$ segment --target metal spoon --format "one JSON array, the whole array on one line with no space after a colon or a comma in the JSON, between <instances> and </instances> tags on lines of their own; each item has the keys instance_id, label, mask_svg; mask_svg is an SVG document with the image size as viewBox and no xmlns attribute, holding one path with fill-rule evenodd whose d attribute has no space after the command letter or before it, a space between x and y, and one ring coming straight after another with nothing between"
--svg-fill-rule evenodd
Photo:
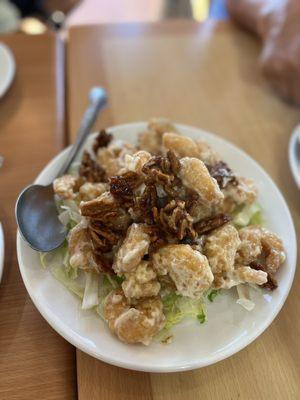
<instances>
[{"instance_id":1,"label":"metal spoon","mask_svg":"<svg viewBox=\"0 0 300 400\"><path fill-rule=\"evenodd\" d=\"M16 217L20 233L25 241L35 250L43 252L48 252L60 246L63 242L67 233L64 227L61 223L58 218L57 208L54 199L54 193L52 183L46 186L36 184L26 187L20 194L16 204ZM67 158L59 172L57 177L61 176L66 173L81 148L93 125L99 112L107 104L107 96L104 89L94 87L89 93L90 104L84 115L78 132L76 141L68 154Z\"/></svg>"}]
</instances>

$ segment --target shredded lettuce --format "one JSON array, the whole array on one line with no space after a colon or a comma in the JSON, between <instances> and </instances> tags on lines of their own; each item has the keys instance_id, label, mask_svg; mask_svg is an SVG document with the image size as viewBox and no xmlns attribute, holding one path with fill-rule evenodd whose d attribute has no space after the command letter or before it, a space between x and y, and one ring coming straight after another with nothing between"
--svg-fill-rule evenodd
<instances>
[{"instance_id":1,"label":"shredded lettuce","mask_svg":"<svg viewBox=\"0 0 300 400\"><path fill-rule=\"evenodd\" d=\"M40 261L43 268L48 268L53 269L51 268L61 267L65 269L65 274L71 279L76 279L78 274L78 269L70 266L69 259L69 255L67 241L62 246L50 252L44 253L39 253L40 257Z\"/></svg>"},{"instance_id":2,"label":"shredded lettuce","mask_svg":"<svg viewBox=\"0 0 300 400\"><path fill-rule=\"evenodd\" d=\"M69 256L67 243L65 242L62 246L55 250L50 252L44 253L40 253L40 261L43 268L48 268L55 278L59 281L65 286L72 292L82 299L84 294L84 289L85 285L82 280L78 279L78 272L77 268L71 267L69 260Z\"/></svg>"},{"instance_id":3,"label":"shredded lettuce","mask_svg":"<svg viewBox=\"0 0 300 400\"><path fill-rule=\"evenodd\" d=\"M85 273L86 277L86 280L83 299L82 302L82 309L89 309L94 307L98 305L99 303L99 295L98 291L99 283L99 275L96 274L92 272L87 272Z\"/></svg>"},{"instance_id":4,"label":"shredded lettuce","mask_svg":"<svg viewBox=\"0 0 300 400\"><path fill-rule=\"evenodd\" d=\"M200 324L204 324L202 323L206 322L206 315L203 310L201 313L197 315L197 319L199 320Z\"/></svg>"},{"instance_id":5,"label":"shredded lettuce","mask_svg":"<svg viewBox=\"0 0 300 400\"><path fill-rule=\"evenodd\" d=\"M60 247L50 252L43 253L41 252L39 253L40 257L41 264L44 268L60 266L64 265L65 255L67 251L67 244L65 243Z\"/></svg>"},{"instance_id":6,"label":"shredded lettuce","mask_svg":"<svg viewBox=\"0 0 300 400\"><path fill-rule=\"evenodd\" d=\"M82 217L79 211L78 202L75 200L57 200L58 214L59 212L58 218L63 225L65 226L68 231L70 230L80 222Z\"/></svg>"},{"instance_id":7,"label":"shredded lettuce","mask_svg":"<svg viewBox=\"0 0 300 400\"><path fill-rule=\"evenodd\" d=\"M236 287L239 298L236 302L238 304L245 308L248 311L252 311L255 306L255 303L251 300L250 295L249 289L248 285L245 284L241 284Z\"/></svg>"},{"instance_id":8,"label":"shredded lettuce","mask_svg":"<svg viewBox=\"0 0 300 400\"><path fill-rule=\"evenodd\" d=\"M108 274L96 274L92 272L85 272L72 267L69 262L69 255L67 243L66 243L59 248L51 252L45 253L40 253L40 260L43 268L48 268L55 278L60 282L68 289L82 300L82 309L94 309L103 319L103 308L106 299L110 292L120 286L124 278Z\"/></svg>"},{"instance_id":9,"label":"shredded lettuce","mask_svg":"<svg viewBox=\"0 0 300 400\"><path fill-rule=\"evenodd\" d=\"M213 302L215 298L219 293L219 290L213 289L207 294L208 301L209 300L211 302Z\"/></svg>"},{"instance_id":10,"label":"shredded lettuce","mask_svg":"<svg viewBox=\"0 0 300 400\"><path fill-rule=\"evenodd\" d=\"M244 227L251 224L260 225L264 225L264 221L262 217L262 210L261 206L257 203L252 203L254 204L246 205L234 215L233 220L234 225L239 228Z\"/></svg>"},{"instance_id":11,"label":"shredded lettuce","mask_svg":"<svg viewBox=\"0 0 300 400\"><path fill-rule=\"evenodd\" d=\"M115 277L114 275L106 274L102 274L101 276L100 274L99 291L99 303L95 310L102 319L105 320L104 315L104 308L107 297L111 292L119 286L117 282L115 281Z\"/></svg>"},{"instance_id":12,"label":"shredded lettuce","mask_svg":"<svg viewBox=\"0 0 300 400\"><path fill-rule=\"evenodd\" d=\"M71 166L68 171L68 174L72 175L76 177L78 176L79 172L80 162L73 162Z\"/></svg>"},{"instance_id":13,"label":"shredded lettuce","mask_svg":"<svg viewBox=\"0 0 300 400\"><path fill-rule=\"evenodd\" d=\"M200 323L204 323L206 319L206 314L203 301L202 299L193 299L179 295L175 293L170 293L163 298L164 313L166 317L166 321L164 326L163 331L166 332L172 328L176 324L177 324L187 317L198 319Z\"/></svg>"},{"instance_id":14,"label":"shredded lettuce","mask_svg":"<svg viewBox=\"0 0 300 400\"><path fill-rule=\"evenodd\" d=\"M83 299L85 290L85 285L81 284L80 285L80 281L76 279L76 280L70 278L66 271L64 267L60 266L56 266L51 269L51 272L56 279L63 284L66 288L72 292L80 298Z\"/></svg>"}]
</instances>

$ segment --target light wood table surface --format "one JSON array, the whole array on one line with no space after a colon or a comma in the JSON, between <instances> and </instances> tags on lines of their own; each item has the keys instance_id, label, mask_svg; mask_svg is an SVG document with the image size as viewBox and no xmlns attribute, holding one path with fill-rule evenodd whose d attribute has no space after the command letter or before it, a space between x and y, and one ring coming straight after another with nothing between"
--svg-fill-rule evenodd
<instances>
[{"instance_id":1,"label":"light wood table surface","mask_svg":"<svg viewBox=\"0 0 300 400\"><path fill-rule=\"evenodd\" d=\"M5 264L4 273L0 287L0 400L36 400L67 400L76 398L76 375L75 350L54 331L39 314L30 299L23 284L18 267L16 255L16 226L14 214L14 207L17 196L21 189L32 182L44 165L63 147L64 137L64 114L62 45L51 35L26 36L21 33L0 37L11 49L16 59L16 77L10 90L0 101L0 153L4 158L4 163L0 171L0 219L3 224L5 239Z\"/></svg>"},{"instance_id":2,"label":"light wood table surface","mask_svg":"<svg viewBox=\"0 0 300 400\"><path fill-rule=\"evenodd\" d=\"M288 139L291 131L300 118L299 110L285 104L274 95L262 78L257 67L259 44L250 36L224 23L199 25L191 22L179 21L150 25L125 25L72 28L69 36L67 72L68 82L67 102L70 137L73 141L80 117L86 105L88 89L94 85L103 85L108 91L110 103L104 115L98 123L98 128L133 121L146 120L153 116L164 116L178 122L197 126L227 138L246 151L264 167L281 189L291 209L298 234L300 234L300 210L299 193L296 189L289 170L287 156ZM230 358L215 365L191 372L167 374L155 374L134 372L104 364L77 350L78 395L80 400L155 399L174 400L215 399L269 399L276 400L300 398L300 330L299 275L298 271L290 294L280 314L264 334L247 348Z\"/></svg>"}]
</instances>

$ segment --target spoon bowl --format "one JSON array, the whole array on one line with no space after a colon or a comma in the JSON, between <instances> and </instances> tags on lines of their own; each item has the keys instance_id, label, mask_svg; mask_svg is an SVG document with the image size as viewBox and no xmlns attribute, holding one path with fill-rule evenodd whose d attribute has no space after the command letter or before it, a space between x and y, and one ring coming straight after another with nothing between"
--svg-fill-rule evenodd
<instances>
[{"instance_id":1,"label":"spoon bowl","mask_svg":"<svg viewBox=\"0 0 300 400\"><path fill-rule=\"evenodd\" d=\"M20 195L17 203L16 214L20 232L21 232L22 236L34 250L42 251L45 252L53 250L62 244L66 236L66 230L58 218L58 211L54 199L54 193L52 184L46 186L40 185L31 185L25 188Z\"/></svg>"},{"instance_id":2,"label":"spoon bowl","mask_svg":"<svg viewBox=\"0 0 300 400\"><path fill-rule=\"evenodd\" d=\"M54 196L54 192L52 183L45 186L41 185L31 185L25 188L21 193L16 204L16 217L19 230L24 240L35 250L43 252L47 252L55 249L63 243L66 237L67 232L58 218L58 212ZM66 173L79 152L94 123L99 112L107 104L107 99L106 92L101 88L96 87L91 89L89 96L90 104L82 119L75 144L72 147L65 162L62 167L57 176L60 177Z\"/></svg>"}]
</instances>

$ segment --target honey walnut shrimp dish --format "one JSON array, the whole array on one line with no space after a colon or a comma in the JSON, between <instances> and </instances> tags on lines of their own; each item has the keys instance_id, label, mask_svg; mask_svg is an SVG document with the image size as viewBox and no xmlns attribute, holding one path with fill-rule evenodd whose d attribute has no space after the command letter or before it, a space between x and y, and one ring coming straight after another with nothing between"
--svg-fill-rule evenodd
<instances>
[{"instance_id":1,"label":"honey walnut shrimp dish","mask_svg":"<svg viewBox=\"0 0 300 400\"><path fill-rule=\"evenodd\" d=\"M181 135L168 120L151 120L146 130L140 134L136 146L115 139L103 129L96 138L91 152L85 151L78 170L55 180L53 185L62 222L69 229L68 242L64 249L65 276L74 281L72 288L79 284L79 277L85 277L81 289L76 291L83 299L82 308L94 308L106 322L111 332L124 342L149 344L160 331L166 331L186 315L197 317L201 324L205 321L205 301L212 300L221 288L223 292L237 286L241 301L245 292L240 289L250 285L260 286L266 290L274 290L277 286L275 275L285 260L284 248L279 236L260 225L259 208L256 202L257 192L252 181L238 176L206 142ZM252 303L247 290L247 304Z\"/></svg>"}]
</instances>

